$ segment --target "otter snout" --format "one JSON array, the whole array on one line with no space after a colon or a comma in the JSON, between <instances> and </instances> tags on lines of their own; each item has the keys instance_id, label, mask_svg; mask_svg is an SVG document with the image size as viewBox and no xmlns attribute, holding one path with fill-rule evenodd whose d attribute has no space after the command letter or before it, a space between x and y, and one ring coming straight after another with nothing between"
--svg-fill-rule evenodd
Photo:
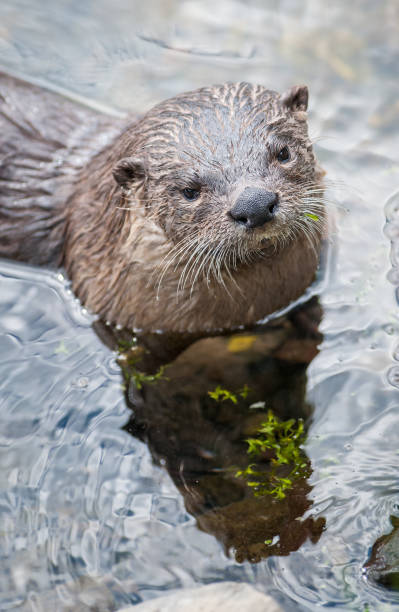
<instances>
[{"instance_id":1,"label":"otter snout","mask_svg":"<svg viewBox=\"0 0 399 612\"><path fill-rule=\"evenodd\" d=\"M248 228L254 228L259 227L272 220L276 213L278 205L278 198L277 194L260 188L247 187L238 197L233 207L230 209L229 214L235 222Z\"/></svg>"}]
</instances>

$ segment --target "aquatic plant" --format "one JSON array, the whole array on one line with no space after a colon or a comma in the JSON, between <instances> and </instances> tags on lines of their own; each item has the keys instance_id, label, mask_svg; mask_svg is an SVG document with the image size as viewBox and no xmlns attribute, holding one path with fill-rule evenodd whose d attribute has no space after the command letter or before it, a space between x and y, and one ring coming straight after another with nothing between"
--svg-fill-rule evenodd
<instances>
[{"instance_id":1,"label":"aquatic plant","mask_svg":"<svg viewBox=\"0 0 399 612\"><path fill-rule=\"evenodd\" d=\"M123 376L126 382L132 381L137 389L140 390L144 384L152 384L162 379L167 380L164 375L164 371L167 365L161 365L155 373L149 374L139 369L138 365L142 359L146 350L138 344L137 338L133 335L131 340L119 340L118 345L118 351L119 355L118 362L121 368Z\"/></svg>"},{"instance_id":2,"label":"aquatic plant","mask_svg":"<svg viewBox=\"0 0 399 612\"><path fill-rule=\"evenodd\" d=\"M256 497L270 495L278 499L285 499L286 491L292 488L294 482L300 478L307 478L310 474L310 463L301 447L305 440L304 421L292 419L282 422L270 409L267 414L267 418L260 426L255 437L248 438L246 441L248 445L247 452L251 457L259 459L271 454L268 470L262 469L259 463L251 463L244 469L236 471L236 477L244 478Z\"/></svg>"},{"instance_id":3,"label":"aquatic plant","mask_svg":"<svg viewBox=\"0 0 399 612\"><path fill-rule=\"evenodd\" d=\"M250 388L246 385L241 389L235 392L232 392L226 389L224 389L219 385L212 391L208 391L209 396L216 401L225 401L229 400L236 404L238 403L239 397L246 399L250 392Z\"/></svg>"},{"instance_id":4,"label":"aquatic plant","mask_svg":"<svg viewBox=\"0 0 399 612\"><path fill-rule=\"evenodd\" d=\"M164 371L166 366L160 366L157 372L153 374L147 374L138 370L134 367L129 369L129 379L133 381L137 389L141 389L144 384L151 384L163 379L165 380Z\"/></svg>"},{"instance_id":5,"label":"aquatic plant","mask_svg":"<svg viewBox=\"0 0 399 612\"><path fill-rule=\"evenodd\" d=\"M247 485L252 489L255 496L271 495L277 499L284 499L288 490L292 488L296 480L308 477L311 472L310 463L301 447L305 440L304 424L302 420L290 419L282 422L270 409L265 419L258 428L255 436L246 439L248 456L259 461L250 463L245 469L235 471L235 476L246 480ZM246 385L240 390L233 392L218 385L213 391L208 391L208 395L217 402L224 402L229 401L237 405L240 398L246 399L251 389ZM264 408L265 402L257 402L248 407L251 409ZM270 459L265 467L265 458Z\"/></svg>"},{"instance_id":6,"label":"aquatic plant","mask_svg":"<svg viewBox=\"0 0 399 612\"><path fill-rule=\"evenodd\" d=\"M319 217L316 214L312 213L304 213L304 216L315 221L319 221Z\"/></svg>"}]
</instances>

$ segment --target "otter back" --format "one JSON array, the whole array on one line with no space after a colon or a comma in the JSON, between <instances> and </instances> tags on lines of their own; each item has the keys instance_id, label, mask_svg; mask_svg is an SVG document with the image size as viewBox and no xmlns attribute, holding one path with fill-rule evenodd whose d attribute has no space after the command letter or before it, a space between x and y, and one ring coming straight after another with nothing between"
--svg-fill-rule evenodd
<instances>
[{"instance_id":1,"label":"otter back","mask_svg":"<svg viewBox=\"0 0 399 612\"><path fill-rule=\"evenodd\" d=\"M61 263L65 228L65 204L72 189L77 171L101 148L107 145L119 128L117 121L52 92L25 82L0 72L0 256L38 264L57 265Z\"/></svg>"}]
</instances>

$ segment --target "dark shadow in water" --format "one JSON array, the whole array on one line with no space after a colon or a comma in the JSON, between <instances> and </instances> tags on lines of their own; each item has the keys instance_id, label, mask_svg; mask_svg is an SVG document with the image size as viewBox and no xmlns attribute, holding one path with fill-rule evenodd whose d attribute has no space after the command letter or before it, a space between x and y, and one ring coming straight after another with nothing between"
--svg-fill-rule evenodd
<instances>
[{"instance_id":1,"label":"dark shadow in water","mask_svg":"<svg viewBox=\"0 0 399 612\"><path fill-rule=\"evenodd\" d=\"M321 337L317 327L321 316L321 308L314 298L305 305L257 330L231 336L207 338L194 342L183 351L184 345L195 340L160 336L141 338L121 355L120 363L126 383L126 402L132 410L132 416L125 429L148 444L155 462L165 466L184 498L186 510L196 517L199 528L217 537L224 545L227 555L232 549L238 561L248 560L254 562L272 555L286 555L300 547L306 539L317 542L326 523L323 518L299 520L312 503L308 498L311 487L306 481L311 472L310 462L300 447L295 451L302 467L292 476L293 465L283 461L275 465L276 452L273 448L263 449L253 458L248 455L248 438L259 439L261 425L274 413L280 421L295 420L294 431L300 419L309 420L312 408L305 401L306 369L316 354ZM109 328L96 325L97 331L103 340L110 344L117 338L120 346L126 346L127 338ZM249 478L237 478L237 471L246 469L251 463L262 478L261 487L248 486ZM233 392L234 398L223 399L223 392L217 400L208 393L218 388ZM290 448L291 428L284 441Z\"/></svg>"}]
</instances>

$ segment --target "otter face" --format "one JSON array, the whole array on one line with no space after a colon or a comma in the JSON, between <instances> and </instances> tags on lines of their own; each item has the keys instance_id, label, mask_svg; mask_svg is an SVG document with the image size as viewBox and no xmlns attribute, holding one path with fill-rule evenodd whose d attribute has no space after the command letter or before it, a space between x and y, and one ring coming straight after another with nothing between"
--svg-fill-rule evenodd
<instances>
[{"instance_id":1,"label":"otter face","mask_svg":"<svg viewBox=\"0 0 399 612\"><path fill-rule=\"evenodd\" d=\"M149 214L155 218L173 244L182 262L194 251L203 258L219 258L234 267L270 251L270 246L277 250L305 235L316 250L324 219L323 192L321 177L307 132L306 115L308 92L305 86L292 88L284 95L245 83L232 84L228 83L183 94L159 104L137 124L129 153L133 156L121 161L114 170L115 179L124 186L137 179L143 180L143 201Z\"/></svg>"}]
</instances>

